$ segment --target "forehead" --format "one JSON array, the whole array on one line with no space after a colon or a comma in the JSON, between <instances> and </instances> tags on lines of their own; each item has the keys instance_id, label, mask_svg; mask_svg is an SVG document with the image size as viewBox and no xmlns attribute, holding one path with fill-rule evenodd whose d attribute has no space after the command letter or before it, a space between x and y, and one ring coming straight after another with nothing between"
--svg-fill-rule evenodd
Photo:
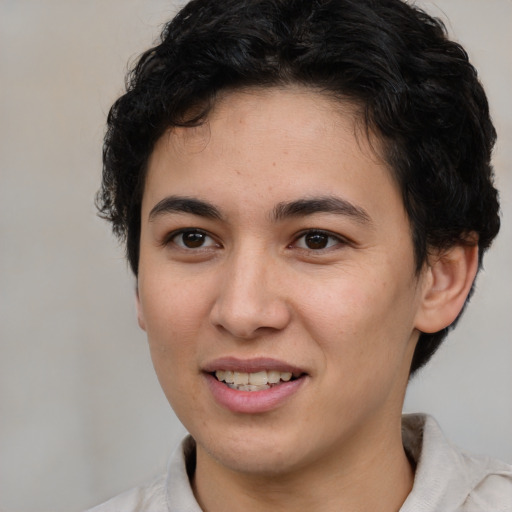
<instances>
[{"instance_id":1,"label":"forehead","mask_svg":"<svg viewBox=\"0 0 512 512\"><path fill-rule=\"evenodd\" d=\"M276 201L290 201L309 196L327 196L334 189L352 200L369 203L386 193L397 196L397 190L387 165L379 155L379 147L373 139L371 143L361 126L357 106L310 89L295 87L291 88L255 89L225 92L217 99L205 122L198 126L170 129L158 141L149 161L143 204L154 204L166 195L214 196L219 200L237 202L244 207L274 208ZM375 186L376 177L387 185L378 191Z\"/></svg>"}]
</instances>

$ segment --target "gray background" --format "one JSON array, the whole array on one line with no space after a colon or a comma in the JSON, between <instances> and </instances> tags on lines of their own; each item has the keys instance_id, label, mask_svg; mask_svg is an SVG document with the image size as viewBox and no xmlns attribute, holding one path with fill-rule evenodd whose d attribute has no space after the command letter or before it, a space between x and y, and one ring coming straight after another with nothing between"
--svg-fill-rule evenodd
<instances>
[{"instance_id":1,"label":"gray background","mask_svg":"<svg viewBox=\"0 0 512 512\"><path fill-rule=\"evenodd\" d=\"M170 451L183 432L165 400L153 373L143 333L138 330L134 314L133 282L119 248L110 235L108 226L96 218L92 200L99 183L101 142L107 108L121 92L126 63L151 44L166 19L176 10L175 3L162 0L0 0L0 421L0 510L21 512L76 511L99 502L154 475L163 468ZM479 278L477 293L461 324L432 363L410 386L405 409L433 412L453 441L469 450L488 453L512 463L512 291L512 99L512 2L508 0L440 0L422 3L434 14L449 20L449 31L467 47L488 91L494 117L501 139L495 154L495 164L503 205L503 225L501 235L486 260L485 271Z\"/></svg>"}]
</instances>

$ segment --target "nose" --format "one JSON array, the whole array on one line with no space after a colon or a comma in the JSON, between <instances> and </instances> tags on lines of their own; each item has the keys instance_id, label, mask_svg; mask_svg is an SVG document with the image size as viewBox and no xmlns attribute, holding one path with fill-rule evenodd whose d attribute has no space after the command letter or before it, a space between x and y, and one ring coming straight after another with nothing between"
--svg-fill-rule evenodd
<instances>
[{"instance_id":1,"label":"nose","mask_svg":"<svg viewBox=\"0 0 512 512\"><path fill-rule=\"evenodd\" d=\"M240 251L226 261L221 277L218 294L211 310L210 318L213 325L239 339L253 339L259 336L279 331L285 328L290 321L291 315L290 309L284 293L283 273L279 271L278 263L261 252L247 251Z\"/></svg>"}]
</instances>

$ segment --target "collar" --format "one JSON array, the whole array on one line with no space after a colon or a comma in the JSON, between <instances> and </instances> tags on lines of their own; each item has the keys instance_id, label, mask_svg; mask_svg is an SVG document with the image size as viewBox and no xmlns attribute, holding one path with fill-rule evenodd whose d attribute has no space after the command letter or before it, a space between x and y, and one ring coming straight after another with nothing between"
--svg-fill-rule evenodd
<instances>
[{"instance_id":1,"label":"collar","mask_svg":"<svg viewBox=\"0 0 512 512\"><path fill-rule=\"evenodd\" d=\"M416 467L413 488L399 512L437 512L441 511L488 512L510 512L512 508L512 467L507 464L484 457L471 456L458 449L447 440L436 421L432 417L422 414L410 414L402 416L402 433L404 448L409 458ZM194 473L196 446L192 436L187 436L173 454L169 462L166 485L166 496L169 512L202 512L194 496L188 476Z\"/></svg>"}]
</instances>

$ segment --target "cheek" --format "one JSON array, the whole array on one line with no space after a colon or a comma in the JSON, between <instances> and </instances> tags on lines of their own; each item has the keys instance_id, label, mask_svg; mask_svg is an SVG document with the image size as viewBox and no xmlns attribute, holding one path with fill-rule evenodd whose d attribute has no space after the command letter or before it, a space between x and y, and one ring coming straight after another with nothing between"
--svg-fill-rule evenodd
<instances>
[{"instance_id":1,"label":"cheek","mask_svg":"<svg viewBox=\"0 0 512 512\"><path fill-rule=\"evenodd\" d=\"M167 345L170 350L174 346L189 345L181 341L191 337L200 327L207 315L207 294L204 286L199 286L191 280L170 279L166 280L160 277L144 280L140 286L140 302L146 326L149 342L153 345ZM163 273L155 272L156 276L166 275Z\"/></svg>"},{"instance_id":2,"label":"cheek","mask_svg":"<svg viewBox=\"0 0 512 512\"><path fill-rule=\"evenodd\" d=\"M326 360L339 358L340 364L352 367L361 365L373 367L375 371L396 353L404 350L412 332L414 295L405 280L398 280L383 272L388 278L382 279L368 271L363 274L354 272L339 279L326 280L323 286L308 286L308 294L302 294L301 316L308 330L326 354Z\"/></svg>"},{"instance_id":3,"label":"cheek","mask_svg":"<svg viewBox=\"0 0 512 512\"><path fill-rule=\"evenodd\" d=\"M297 307L301 309L301 316L308 325L308 330L318 333L325 341L337 345L340 337L357 335L362 330L370 329L376 322L376 318L379 314L379 309L383 309L382 299L378 290L382 288L382 284L374 282L366 283L356 275L340 278L335 277L327 280L320 286L311 285L303 288L308 292L301 294L301 302Z\"/></svg>"},{"instance_id":4,"label":"cheek","mask_svg":"<svg viewBox=\"0 0 512 512\"><path fill-rule=\"evenodd\" d=\"M194 381L198 374L197 359L199 333L204 316L203 303L193 296L182 293L182 287L175 284L167 287L160 282L156 286L141 287L141 303L144 313L146 324L146 330L152 362L159 382L170 404L180 417L188 415L194 415L198 404L190 400L190 396L195 394L194 387L198 384Z\"/></svg>"},{"instance_id":5,"label":"cheek","mask_svg":"<svg viewBox=\"0 0 512 512\"><path fill-rule=\"evenodd\" d=\"M195 369L197 345L197 338L196 334L201 324L201 302L182 292L183 287L179 286L175 283L167 285L160 280L143 280L139 285L140 307L143 315L152 362L159 381L169 401L174 402L182 391L181 387L187 385L188 376L192 375Z\"/></svg>"}]
</instances>

